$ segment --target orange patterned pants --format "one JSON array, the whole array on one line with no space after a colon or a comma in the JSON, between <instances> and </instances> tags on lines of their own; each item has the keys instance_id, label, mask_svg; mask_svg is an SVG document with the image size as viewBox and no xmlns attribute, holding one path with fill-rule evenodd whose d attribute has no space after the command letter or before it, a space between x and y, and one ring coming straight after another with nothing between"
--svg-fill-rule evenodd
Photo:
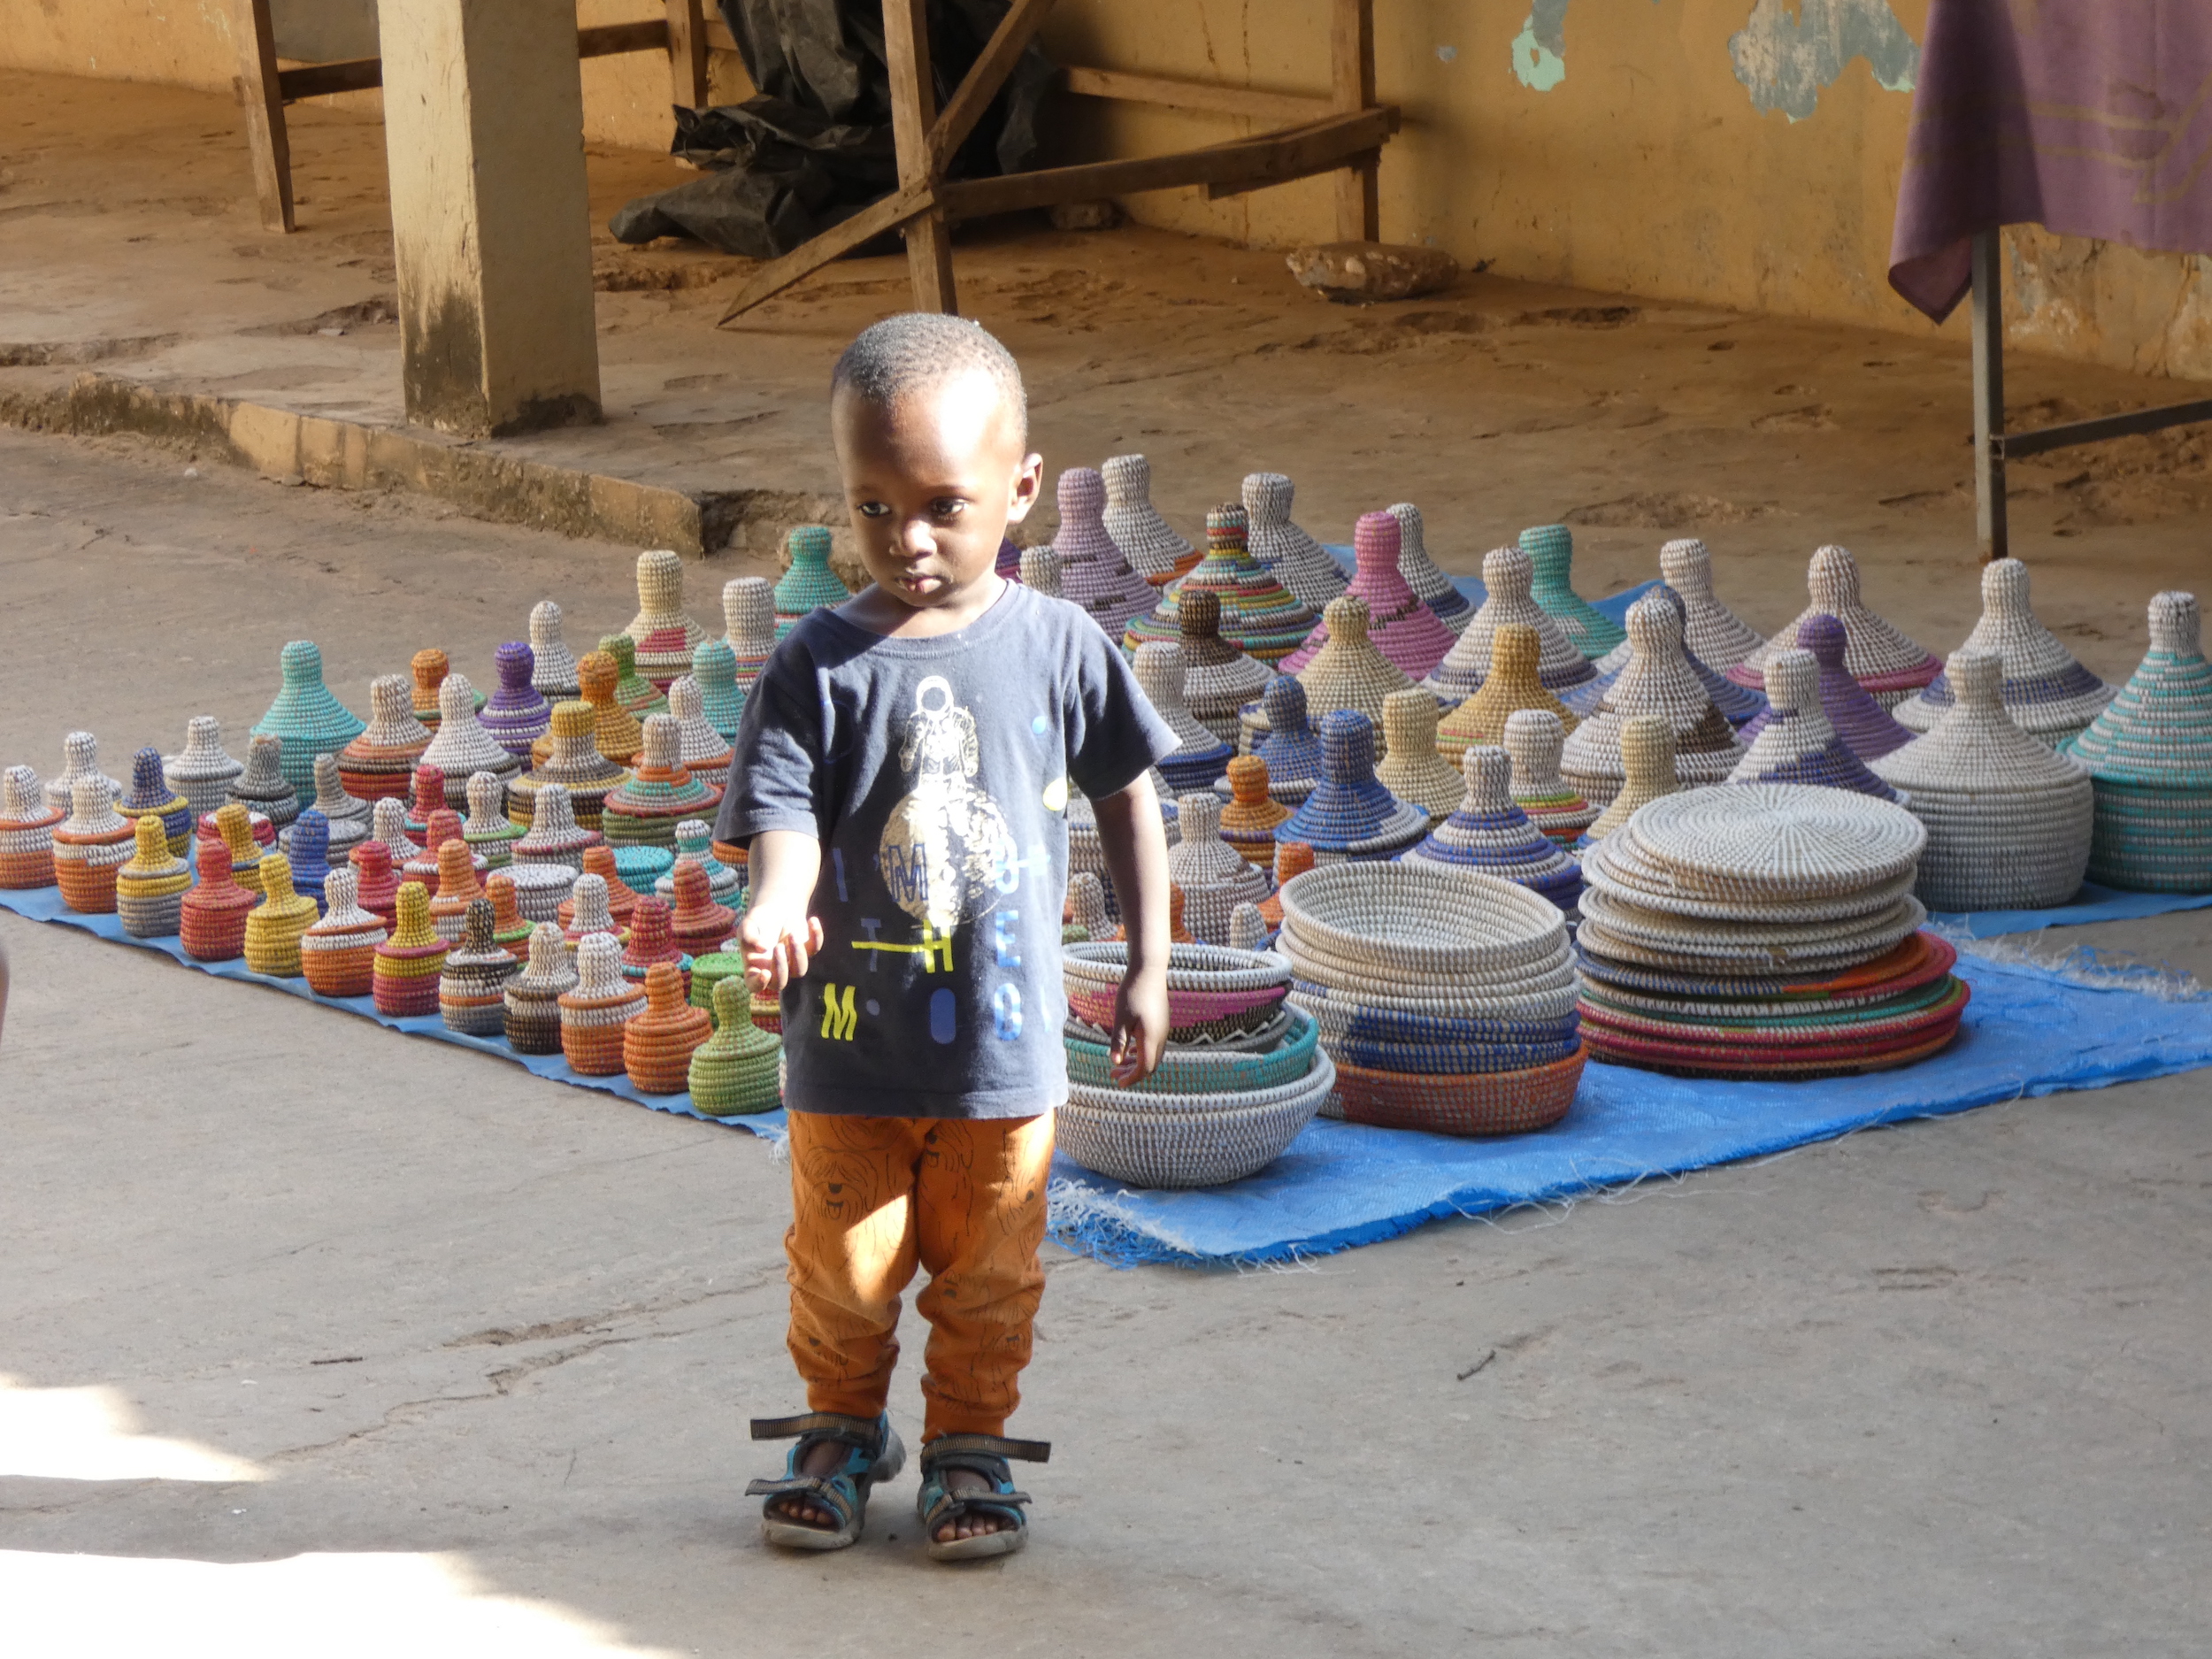
<instances>
[{"instance_id":1,"label":"orange patterned pants","mask_svg":"<svg viewBox=\"0 0 2212 1659\"><path fill-rule=\"evenodd\" d=\"M958 1121L791 1112L788 1116L795 1219L786 1240L791 1296L790 1352L807 1387L810 1409L872 1418L884 1409L896 1357L900 1296L920 1263L931 1275L916 1304L931 1328L925 1353L925 1441L947 1433L1001 1434L1019 1398L1017 1379L1031 1356L1033 1323L1044 1284L1038 1256L1046 1222L1046 1187L1053 1144L1052 1118Z\"/></svg>"}]
</instances>

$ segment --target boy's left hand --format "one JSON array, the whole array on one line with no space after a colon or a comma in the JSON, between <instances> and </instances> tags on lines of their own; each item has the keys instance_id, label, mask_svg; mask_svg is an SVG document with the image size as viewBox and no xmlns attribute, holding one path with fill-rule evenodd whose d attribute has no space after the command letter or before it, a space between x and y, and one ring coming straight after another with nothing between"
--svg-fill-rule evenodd
<instances>
[{"instance_id":1,"label":"boy's left hand","mask_svg":"<svg viewBox=\"0 0 2212 1659\"><path fill-rule=\"evenodd\" d=\"M1171 1025L1165 967L1143 967L1126 973L1117 994L1113 1041L1110 1053L1110 1073L1118 1087L1130 1087L1152 1074L1162 1058Z\"/></svg>"}]
</instances>

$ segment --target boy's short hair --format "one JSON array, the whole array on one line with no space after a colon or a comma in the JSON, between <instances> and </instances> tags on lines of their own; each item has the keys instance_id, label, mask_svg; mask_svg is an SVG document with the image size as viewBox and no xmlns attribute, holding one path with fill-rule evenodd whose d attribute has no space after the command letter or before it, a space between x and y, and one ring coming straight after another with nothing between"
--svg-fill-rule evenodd
<instances>
[{"instance_id":1,"label":"boy's short hair","mask_svg":"<svg viewBox=\"0 0 2212 1659\"><path fill-rule=\"evenodd\" d=\"M832 391L848 390L874 407L887 408L909 396L962 373L979 372L988 376L1014 418L1020 441L1025 447L1027 435L1025 390L1014 357L996 338L972 320L931 312L907 312L894 315L864 329L841 354L833 373Z\"/></svg>"}]
</instances>

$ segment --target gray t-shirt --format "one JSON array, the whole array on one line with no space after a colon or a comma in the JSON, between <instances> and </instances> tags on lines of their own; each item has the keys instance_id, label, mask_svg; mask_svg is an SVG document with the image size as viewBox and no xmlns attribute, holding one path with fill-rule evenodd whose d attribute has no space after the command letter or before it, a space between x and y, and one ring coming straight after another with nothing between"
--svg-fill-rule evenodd
<instances>
[{"instance_id":1,"label":"gray t-shirt","mask_svg":"<svg viewBox=\"0 0 2212 1659\"><path fill-rule=\"evenodd\" d=\"M826 936L806 976L782 994L787 1105L808 1112L947 1118L1005 1118L1038 1115L1066 1100L1060 935L1068 866L1065 808L1071 787L1095 798L1120 791L1177 744L1114 644L1078 606L1013 585L965 630L932 639L884 638L823 609L806 616L773 652L745 707L716 833L736 842L772 829L815 835L825 855L812 906Z\"/></svg>"}]
</instances>

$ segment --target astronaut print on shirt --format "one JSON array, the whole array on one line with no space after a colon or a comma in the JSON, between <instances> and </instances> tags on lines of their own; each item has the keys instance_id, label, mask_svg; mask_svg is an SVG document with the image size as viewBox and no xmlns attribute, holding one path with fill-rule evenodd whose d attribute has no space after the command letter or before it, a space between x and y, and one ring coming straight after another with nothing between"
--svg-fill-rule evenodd
<instances>
[{"instance_id":1,"label":"astronaut print on shirt","mask_svg":"<svg viewBox=\"0 0 2212 1659\"><path fill-rule=\"evenodd\" d=\"M934 674L920 680L897 753L910 792L891 810L879 840L879 867L895 903L930 931L941 935L989 912L1018 869L1018 853L1005 814L976 781L979 757L975 722L968 710L955 703L950 684Z\"/></svg>"}]
</instances>

